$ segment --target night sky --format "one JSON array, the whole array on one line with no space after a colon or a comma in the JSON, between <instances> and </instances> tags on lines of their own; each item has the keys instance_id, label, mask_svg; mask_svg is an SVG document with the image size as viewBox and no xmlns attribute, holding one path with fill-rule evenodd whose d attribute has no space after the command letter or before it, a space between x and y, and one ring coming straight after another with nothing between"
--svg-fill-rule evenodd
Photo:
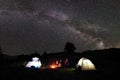
<instances>
[{"instance_id":1,"label":"night sky","mask_svg":"<svg viewBox=\"0 0 120 80\"><path fill-rule=\"evenodd\" d=\"M41 55L44 51L51 52L56 52L63 51L65 45L67 41L71 42L75 45L77 49L76 51L79 52L90 50L102 49L111 48L120 48L120 0L0 0L0 44L3 50L4 55L5 54L12 55L27 54L31 54L35 51L39 52Z\"/></svg>"}]
</instances>

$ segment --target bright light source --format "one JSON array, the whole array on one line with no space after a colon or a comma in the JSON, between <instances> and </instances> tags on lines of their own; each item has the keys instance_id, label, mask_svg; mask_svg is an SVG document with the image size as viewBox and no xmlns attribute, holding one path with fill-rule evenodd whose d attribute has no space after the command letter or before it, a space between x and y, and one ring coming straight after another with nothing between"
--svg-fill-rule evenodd
<instances>
[{"instance_id":1,"label":"bright light source","mask_svg":"<svg viewBox=\"0 0 120 80\"><path fill-rule=\"evenodd\" d=\"M33 60L31 61L29 61L27 65L26 66L26 67L31 68L31 67L40 68L42 64L41 63L39 59L40 58L35 57L31 59Z\"/></svg>"},{"instance_id":2,"label":"bright light source","mask_svg":"<svg viewBox=\"0 0 120 80\"><path fill-rule=\"evenodd\" d=\"M56 65L50 65L50 68L54 69L57 68Z\"/></svg>"},{"instance_id":3,"label":"bright light source","mask_svg":"<svg viewBox=\"0 0 120 80\"><path fill-rule=\"evenodd\" d=\"M95 66L89 59L85 58L81 58L78 62L77 67L78 69L80 66L81 70L96 70Z\"/></svg>"},{"instance_id":4,"label":"bright light source","mask_svg":"<svg viewBox=\"0 0 120 80\"><path fill-rule=\"evenodd\" d=\"M56 62L50 65L50 68L55 69L55 68L59 68L63 65L60 64L62 63L57 60Z\"/></svg>"}]
</instances>

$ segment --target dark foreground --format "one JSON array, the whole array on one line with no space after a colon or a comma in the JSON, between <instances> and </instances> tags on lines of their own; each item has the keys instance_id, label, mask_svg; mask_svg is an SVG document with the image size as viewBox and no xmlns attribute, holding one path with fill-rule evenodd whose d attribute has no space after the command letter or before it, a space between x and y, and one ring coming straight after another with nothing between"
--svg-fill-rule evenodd
<instances>
[{"instance_id":1,"label":"dark foreground","mask_svg":"<svg viewBox=\"0 0 120 80\"><path fill-rule=\"evenodd\" d=\"M69 68L53 70L49 69L50 70L46 69L44 70L38 69L40 70L32 69L27 69L23 67L21 67L18 65L22 63L20 62L24 62L24 57L26 62L26 56L21 58L19 61L19 58L17 62L16 58L13 62L7 61L5 62L6 59L2 58L1 56L0 61L0 62L4 61L4 65L2 64L0 64L0 80L120 80L120 74L119 76L120 70L120 49L107 49L109 50L93 51L88 51L80 54L70 55L66 56L71 58L69 59L76 64L77 64L76 60L78 61L81 57L85 57L84 56L91 60L95 65L97 70L95 71L86 71L76 70ZM40 59L44 61L44 59L48 59L49 62L49 59L53 59L57 57L58 56L58 58L61 57L63 58L66 55L60 53L61 56L57 55L55 55L49 54L47 58L43 56L43 58L41 57ZM9 67L9 66L14 63L13 67Z\"/></svg>"},{"instance_id":2,"label":"dark foreground","mask_svg":"<svg viewBox=\"0 0 120 80\"><path fill-rule=\"evenodd\" d=\"M107 71L103 70L105 71L100 70L102 71L97 70L95 71L79 71L63 69L51 70L50 69L48 70L49 69L43 70L32 69L20 68L11 68L5 67L7 68L3 67L5 68L1 68L0 72L1 74L0 80L119 80L120 78L118 77L120 77L116 70Z\"/></svg>"}]
</instances>

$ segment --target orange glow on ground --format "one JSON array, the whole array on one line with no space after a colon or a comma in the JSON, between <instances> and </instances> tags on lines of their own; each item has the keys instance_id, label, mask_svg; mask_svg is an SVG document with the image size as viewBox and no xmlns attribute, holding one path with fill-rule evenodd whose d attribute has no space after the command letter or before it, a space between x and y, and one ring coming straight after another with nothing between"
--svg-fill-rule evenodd
<instances>
[{"instance_id":1,"label":"orange glow on ground","mask_svg":"<svg viewBox=\"0 0 120 80\"><path fill-rule=\"evenodd\" d=\"M54 69L58 67L55 65L50 65L50 68Z\"/></svg>"},{"instance_id":2,"label":"orange glow on ground","mask_svg":"<svg viewBox=\"0 0 120 80\"><path fill-rule=\"evenodd\" d=\"M57 60L56 63L51 64L50 67L52 69L60 68L62 66L61 63L60 64Z\"/></svg>"}]
</instances>

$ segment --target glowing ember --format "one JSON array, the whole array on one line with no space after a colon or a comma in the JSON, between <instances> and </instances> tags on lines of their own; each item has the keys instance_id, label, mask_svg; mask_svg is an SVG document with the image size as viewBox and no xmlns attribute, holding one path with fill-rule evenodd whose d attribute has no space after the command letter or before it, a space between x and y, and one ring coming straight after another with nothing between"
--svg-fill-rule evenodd
<instances>
[{"instance_id":1,"label":"glowing ember","mask_svg":"<svg viewBox=\"0 0 120 80\"><path fill-rule=\"evenodd\" d=\"M62 66L60 62L58 61L56 61L56 62L50 65L50 68L54 69L59 68Z\"/></svg>"},{"instance_id":2,"label":"glowing ember","mask_svg":"<svg viewBox=\"0 0 120 80\"><path fill-rule=\"evenodd\" d=\"M50 68L54 69L58 67L55 65L50 65Z\"/></svg>"}]
</instances>

